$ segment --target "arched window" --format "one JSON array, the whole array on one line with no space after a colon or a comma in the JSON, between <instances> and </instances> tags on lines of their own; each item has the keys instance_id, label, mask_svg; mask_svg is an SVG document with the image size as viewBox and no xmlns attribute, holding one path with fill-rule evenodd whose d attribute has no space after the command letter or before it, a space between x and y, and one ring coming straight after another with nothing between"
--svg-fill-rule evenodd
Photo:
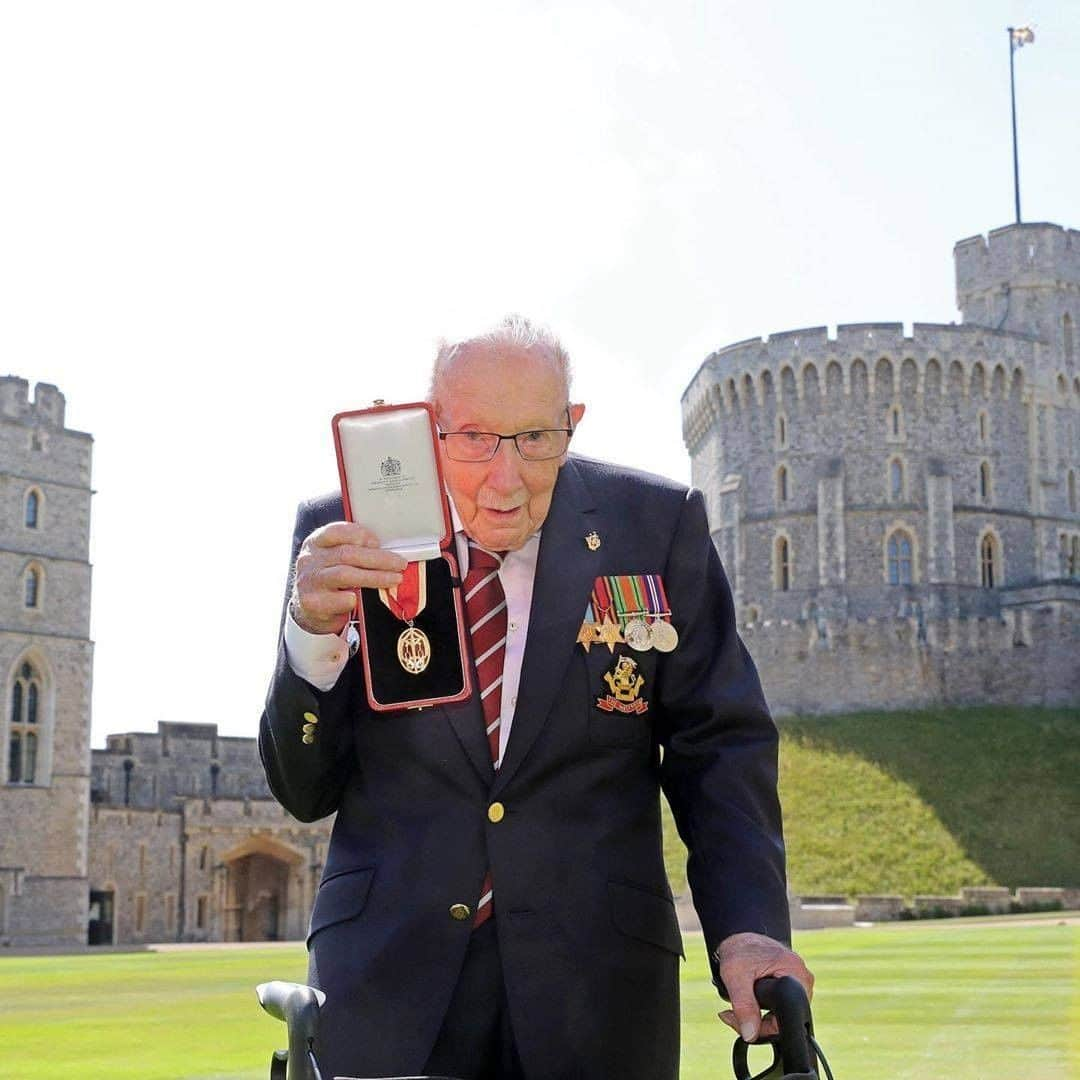
<instances>
[{"instance_id":1,"label":"arched window","mask_svg":"<svg viewBox=\"0 0 1080 1080\"><path fill-rule=\"evenodd\" d=\"M980 442L984 443L988 441L989 435L989 420L987 410L980 410L978 417L978 437Z\"/></svg>"},{"instance_id":2,"label":"arched window","mask_svg":"<svg viewBox=\"0 0 1080 1080\"><path fill-rule=\"evenodd\" d=\"M996 538L992 533L986 533L980 541L980 575L982 588L991 589L1001 585L1000 555Z\"/></svg>"},{"instance_id":3,"label":"arched window","mask_svg":"<svg viewBox=\"0 0 1080 1080\"><path fill-rule=\"evenodd\" d=\"M786 416L782 413L776 417L776 445L778 449L785 449L788 444L788 433Z\"/></svg>"},{"instance_id":4,"label":"arched window","mask_svg":"<svg viewBox=\"0 0 1080 1080\"><path fill-rule=\"evenodd\" d=\"M984 502L989 502L991 497L991 470L989 462L983 460L979 467L979 491L980 499Z\"/></svg>"},{"instance_id":5,"label":"arched window","mask_svg":"<svg viewBox=\"0 0 1080 1080\"><path fill-rule=\"evenodd\" d=\"M898 458L895 458L890 461L889 470L889 490L890 498L894 501L900 501L903 497L905 488L904 481L904 468L902 460Z\"/></svg>"},{"instance_id":6,"label":"arched window","mask_svg":"<svg viewBox=\"0 0 1080 1080\"><path fill-rule=\"evenodd\" d=\"M913 580L913 544L910 535L902 530L895 530L889 537L887 543L887 558L888 580L890 585L902 585L911 584Z\"/></svg>"},{"instance_id":7,"label":"arched window","mask_svg":"<svg viewBox=\"0 0 1080 1080\"><path fill-rule=\"evenodd\" d=\"M777 493L777 501L781 503L787 502L789 495L788 470L786 466L782 465L777 469L777 483L776 487Z\"/></svg>"},{"instance_id":8,"label":"arched window","mask_svg":"<svg viewBox=\"0 0 1080 1080\"><path fill-rule=\"evenodd\" d=\"M791 589L792 575L792 559L791 544L787 537L781 536L775 541L774 582L776 588L781 591L787 591Z\"/></svg>"},{"instance_id":9,"label":"arched window","mask_svg":"<svg viewBox=\"0 0 1080 1080\"><path fill-rule=\"evenodd\" d=\"M35 668L28 662L24 662L18 670L12 687L9 718L10 722L9 737L8 782L32 784L35 780L38 759L40 678Z\"/></svg>"},{"instance_id":10,"label":"arched window","mask_svg":"<svg viewBox=\"0 0 1080 1080\"><path fill-rule=\"evenodd\" d=\"M39 608L41 576L40 570L32 566L26 570L24 578L24 607L34 609Z\"/></svg>"},{"instance_id":11,"label":"arched window","mask_svg":"<svg viewBox=\"0 0 1080 1080\"><path fill-rule=\"evenodd\" d=\"M27 528L34 529L38 528L40 503L40 494L35 490L31 489L26 495L24 511L24 523Z\"/></svg>"}]
</instances>

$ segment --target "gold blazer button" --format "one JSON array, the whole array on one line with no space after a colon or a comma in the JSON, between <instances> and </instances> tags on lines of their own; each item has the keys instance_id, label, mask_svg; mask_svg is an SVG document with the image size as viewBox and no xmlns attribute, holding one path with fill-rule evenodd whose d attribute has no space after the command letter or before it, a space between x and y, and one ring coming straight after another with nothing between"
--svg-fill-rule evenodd
<instances>
[{"instance_id":1,"label":"gold blazer button","mask_svg":"<svg viewBox=\"0 0 1080 1080\"><path fill-rule=\"evenodd\" d=\"M452 918L457 921L465 921L471 916L471 910L467 904L455 903L449 909L449 913Z\"/></svg>"},{"instance_id":2,"label":"gold blazer button","mask_svg":"<svg viewBox=\"0 0 1080 1080\"><path fill-rule=\"evenodd\" d=\"M501 822L505 815L505 806L500 802L496 801L491 804L488 809L487 815L490 822L495 823Z\"/></svg>"}]
</instances>

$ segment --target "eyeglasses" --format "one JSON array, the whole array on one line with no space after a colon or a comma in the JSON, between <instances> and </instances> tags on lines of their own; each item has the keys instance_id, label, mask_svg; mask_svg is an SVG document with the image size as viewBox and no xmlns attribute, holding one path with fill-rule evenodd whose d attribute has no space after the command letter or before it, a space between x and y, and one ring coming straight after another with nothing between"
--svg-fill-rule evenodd
<instances>
[{"instance_id":1,"label":"eyeglasses","mask_svg":"<svg viewBox=\"0 0 1080 1080\"><path fill-rule=\"evenodd\" d=\"M527 461L541 461L560 457L567 451L573 427L533 430L509 434L474 431L439 432L438 437L444 443L447 455L451 460L476 463L489 461L494 458L503 440L512 440L520 456ZM567 406L567 423L571 423L569 410Z\"/></svg>"}]
</instances>

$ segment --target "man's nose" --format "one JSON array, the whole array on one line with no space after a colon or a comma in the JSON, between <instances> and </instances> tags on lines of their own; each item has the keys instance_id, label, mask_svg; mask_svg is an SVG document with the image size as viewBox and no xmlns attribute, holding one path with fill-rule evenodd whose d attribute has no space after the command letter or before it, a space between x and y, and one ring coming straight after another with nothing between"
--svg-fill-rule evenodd
<instances>
[{"instance_id":1,"label":"man's nose","mask_svg":"<svg viewBox=\"0 0 1080 1080\"><path fill-rule=\"evenodd\" d=\"M513 439L504 439L500 443L494 458L490 462L487 477L488 485L503 491L510 491L515 490L520 486L522 461Z\"/></svg>"}]
</instances>

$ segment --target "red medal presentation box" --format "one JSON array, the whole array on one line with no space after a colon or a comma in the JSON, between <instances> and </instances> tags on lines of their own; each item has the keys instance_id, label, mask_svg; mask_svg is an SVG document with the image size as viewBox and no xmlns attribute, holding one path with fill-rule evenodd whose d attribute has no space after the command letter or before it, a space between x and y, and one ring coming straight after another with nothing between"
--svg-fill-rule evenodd
<instances>
[{"instance_id":1,"label":"red medal presentation box","mask_svg":"<svg viewBox=\"0 0 1080 1080\"><path fill-rule=\"evenodd\" d=\"M402 584L393 590L364 588L357 591L362 660L368 701L373 710L385 712L463 701L472 694L461 591L453 545L453 531L444 487L433 412L426 401L344 412L333 416L332 425L346 519L372 529L383 546L410 560Z\"/></svg>"}]
</instances>

